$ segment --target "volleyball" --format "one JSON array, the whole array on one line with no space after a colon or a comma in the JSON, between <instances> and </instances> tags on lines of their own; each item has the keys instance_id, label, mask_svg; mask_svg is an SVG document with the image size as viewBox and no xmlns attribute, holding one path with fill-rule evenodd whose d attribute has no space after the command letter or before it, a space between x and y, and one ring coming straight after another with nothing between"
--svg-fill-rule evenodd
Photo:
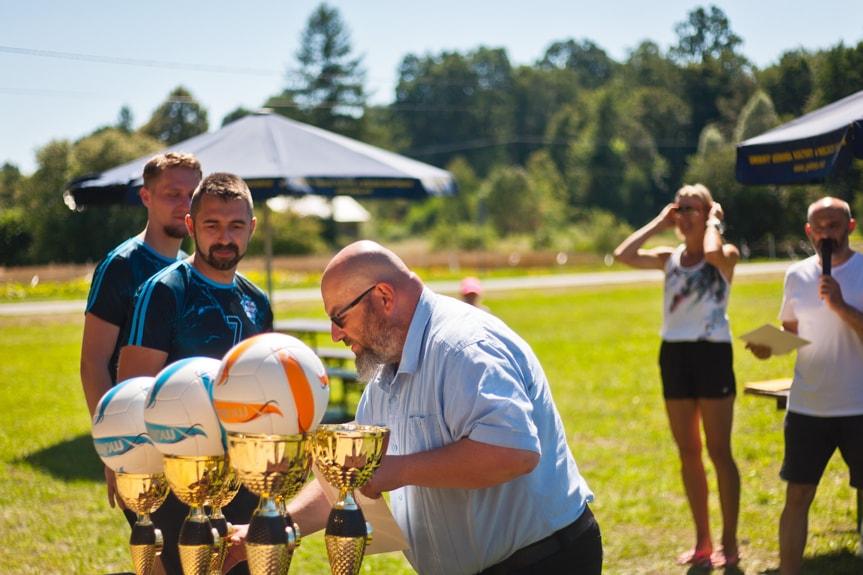
<instances>
[{"instance_id":1,"label":"volleyball","mask_svg":"<svg viewBox=\"0 0 863 575\"><path fill-rule=\"evenodd\" d=\"M330 389L326 370L321 360L310 347L296 337L281 333L267 333L254 336L236 345L224 356L213 390L213 400L219 419L228 432L282 435L292 435L310 432L317 428L327 409Z\"/></svg>"},{"instance_id":2,"label":"volleyball","mask_svg":"<svg viewBox=\"0 0 863 575\"><path fill-rule=\"evenodd\" d=\"M157 375L145 403L144 418L148 432L155 445L163 455L186 456L220 456L226 454L226 437L213 407L211 390L221 362L214 358L196 356L176 361L166 366Z\"/></svg>"},{"instance_id":3,"label":"volleyball","mask_svg":"<svg viewBox=\"0 0 863 575\"><path fill-rule=\"evenodd\" d=\"M162 454L155 446L148 434L144 418L144 405L148 394L156 378L151 377L136 377L122 381L105 393L98 403L92 419L92 434L95 450L106 466L117 472L132 474L154 474L163 472Z\"/></svg>"}]
</instances>

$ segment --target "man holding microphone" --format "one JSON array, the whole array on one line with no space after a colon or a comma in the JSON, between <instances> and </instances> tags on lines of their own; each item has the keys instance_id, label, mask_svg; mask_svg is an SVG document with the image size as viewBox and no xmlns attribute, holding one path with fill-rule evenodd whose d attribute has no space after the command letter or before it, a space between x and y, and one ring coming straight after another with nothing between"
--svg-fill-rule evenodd
<instances>
[{"instance_id":1,"label":"man holding microphone","mask_svg":"<svg viewBox=\"0 0 863 575\"><path fill-rule=\"evenodd\" d=\"M785 506L779 519L780 575L800 574L807 535L808 513L821 477L837 447L849 468L851 486L859 490L863 486L863 381L863 258L849 246L849 236L856 226L848 204L836 198L824 197L809 206L805 230L818 254L789 266L785 279L783 300L779 316L784 330L794 333L811 342L798 349L784 426L785 450L780 475L787 483ZM756 357L766 360L772 353L769 346L746 344Z\"/></svg>"}]
</instances>

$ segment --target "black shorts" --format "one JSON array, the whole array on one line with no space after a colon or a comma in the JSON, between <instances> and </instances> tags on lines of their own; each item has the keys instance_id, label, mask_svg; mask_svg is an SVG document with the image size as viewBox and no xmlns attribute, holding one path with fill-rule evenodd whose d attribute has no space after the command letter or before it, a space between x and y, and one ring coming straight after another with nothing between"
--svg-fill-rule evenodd
<instances>
[{"instance_id":1,"label":"black shorts","mask_svg":"<svg viewBox=\"0 0 863 575\"><path fill-rule=\"evenodd\" d=\"M659 361L663 386L663 395L665 399L719 399L736 395L736 381L733 369L733 356L731 343L698 341L694 342L671 342L663 341L660 348Z\"/></svg>"},{"instance_id":2,"label":"black shorts","mask_svg":"<svg viewBox=\"0 0 863 575\"><path fill-rule=\"evenodd\" d=\"M832 455L838 448L850 471L850 485L857 490L863 487L863 416L817 417L787 412L784 421L785 450L780 476L783 480L794 483L817 485Z\"/></svg>"}]
</instances>

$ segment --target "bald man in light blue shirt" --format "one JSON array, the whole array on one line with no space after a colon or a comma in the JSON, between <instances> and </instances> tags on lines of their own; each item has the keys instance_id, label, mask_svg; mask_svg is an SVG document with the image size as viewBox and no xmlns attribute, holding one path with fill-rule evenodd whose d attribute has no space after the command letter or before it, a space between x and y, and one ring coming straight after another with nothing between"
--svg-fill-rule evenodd
<instances>
[{"instance_id":1,"label":"bald man in light blue shirt","mask_svg":"<svg viewBox=\"0 0 863 575\"><path fill-rule=\"evenodd\" d=\"M425 575L601 574L602 563L601 531L587 504L594 499L573 458L542 367L528 344L497 318L453 298L432 293L394 253L371 241L360 241L345 248L334 257L322 276L323 303L331 319L333 339L351 347L355 354L358 376L369 383L358 405L357 423L384 426L391 430L387 454L363 493L372 498L389 491L394 516L411 547L404 553L418 573ZM288 507L305 534L323 528L330 508L318 484L312 482Z\"/></svg>"}]
</instances>

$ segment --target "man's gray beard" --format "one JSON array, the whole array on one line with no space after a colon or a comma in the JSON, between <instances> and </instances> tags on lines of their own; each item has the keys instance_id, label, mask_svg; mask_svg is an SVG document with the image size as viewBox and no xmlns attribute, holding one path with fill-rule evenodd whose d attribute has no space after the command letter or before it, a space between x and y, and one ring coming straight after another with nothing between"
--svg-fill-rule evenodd
<instances>
[{"instance_id":1,"label":"man's gray beard","mask_svg":"<svg viewBox=\"0 0 863 575\"><path fill-rule=\"evenodd\" d=\"M357 356L355 361L358 381L365 383L369 383L383 363L375 352L368 351L364 351Z\"/></svg>"},{"instance_id":2,"label":"man's gray beard","mask_svg":"<svg viewBox=\"0 0 863 575\"><path fill-rule=\"evenodd\" d=\"M398 342L405 338L396 327L385 325L380 317L371 312L367 327L368 339L368 347L363 345L355 360L358 380L364 383L369 383L382 365L399 363L401 358L401 351L398 347Z\"/></svg>"}]
</instances>

